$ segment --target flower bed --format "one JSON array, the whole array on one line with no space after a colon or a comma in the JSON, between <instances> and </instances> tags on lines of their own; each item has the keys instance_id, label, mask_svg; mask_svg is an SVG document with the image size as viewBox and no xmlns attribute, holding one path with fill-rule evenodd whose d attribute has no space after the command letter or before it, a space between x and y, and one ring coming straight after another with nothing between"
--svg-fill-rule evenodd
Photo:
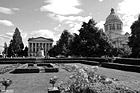
<instances>
[{"instance_id":1,"label":"flower bed","mask_svg":"<svg viewBox=\"0 0 140 93\"><path fill-rule=\"evenodd\" d=\"M45 72L59 72L59 68L53 68L49 67L49 68L45 66L44 65Z\"/></svg>"},{"instance_id":2,"label":"flower bed","mask_svg":"<svg viewBox=\"0 0 140 93\"><path fill-rule=\"evenodd\" d=\"M91 69L86 67L81 67L76 69L78 70L74 70L75 73L69 77L69 79L65 81L60 82L59 87L59 88L61 92L62 93L139 93L140 91L136 90L131 88L131 86L127 86L119 82L122 82L114 78L109 78L109 77L97 74L97 70L98 68L97 66L93 66ZM67 71L73 71L70 69L74 67L70 65L68 66L63 64L63 66L67 66L63 68L67 69L66 68L69 70Z\"/></svg>"},{"instance_id":3,"label":"flower bed","mask_svg":"<svg viewBox=\"0 0 140 93\"><path fill-rule=\"evenodd\" d=\"M22 73L39 73L39 69L35 66L31 64L27 64L29 65L24 65L20 67L15 69L14 71L10 72L11 73L17 74Z\"/></svg>"},{"instance_id":4,"label":"flower bed","mask_svg":"<svg viewBox=\"0 0 140 93\"><path fill-rule=\"evenodd\" d=\"M7 67L0 68L0 74L3 74L12 70L20 66L20 64L12 64L14 65L5 66Z\"/></svg>"},{"instance_id":5,"label":"flower bed","mask_svg":"<svg viewBox=\"0 0 140 93\"><path fill-rule=\"evenodd\" d=\"M42 66L53 67L51 64L47 63L38 63L37 66Z\"/></svg>"},{"instance_id":6,"label":"flower bed","mask_svg":"<svg viewBox=\"0 0 140 93\"><path fill-rule=\"evenodd\" d=\"M39 69L32 69L34 68L30 69L28 68L26 69L16 69L10 73L18 74L21 73L39 73Z\"/></svg>"}]
</instances>

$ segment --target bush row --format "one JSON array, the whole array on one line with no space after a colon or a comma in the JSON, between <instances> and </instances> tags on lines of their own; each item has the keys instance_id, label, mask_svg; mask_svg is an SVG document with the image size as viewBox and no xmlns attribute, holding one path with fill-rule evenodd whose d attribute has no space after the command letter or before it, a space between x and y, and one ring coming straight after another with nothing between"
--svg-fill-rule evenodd
<instances>
[{"instance_id":1,"label":"bush row","mask_svg":"<svg viewBox=\"0 0 140 93\"><path fill-rule=\"evenodd\" d=\"M125 64L111 63L102 63L102 67L110 68L122 70L127 71L140 72L140 66L131 65Z\"/></svg>"},{"instance_id":2,"label":"bush row","mask_svg":"<svg viewBox=\"0 0 140 93\"><path fill-rule=\"evenodd\" d=\"M118 58L112 62L115 62L113 63L125 64L136 65L140 65L140 59L128 58Z\"/></svg>"},{"instance_id":3,"label":"bush row","mask_svg":"<svg viewBox=\"0 0 140 93\"><path fill-rule=\"evenodd\" d=\"M37 66L42 66L53 67L51 64L47 63L37 63Z\"/></svg>"},{"instance_id":4,"label":"bush row","mask_svg":"<svg viewBox=\"0 0 140 93\"><path fill-rule=\"evenodd\" d=\"M100 65L102 63L95 61L89 61L83 60L85 61L81 61L82 64L93 65Z\"/></svg>"},{"instance_id":5,"label":"bush row","mask_svg":"<svg viewBox=\"0 0 140 93\"><path fill-rule=\"evenodd\" d=\"M46 73L47 72L59 72L59 68L52 68L44 67Z\"/></svg>"},{"instance_id":6,"label":"bush row","mask_svg":"<svg viewBox=\"0 0 140 93\"><path fill-rule=\"evenodd\" d=\"M16 69L13 71L9 73L11 73L15 74L26 73L39 73L39 69Z\"/></svg>"}]
</instances>

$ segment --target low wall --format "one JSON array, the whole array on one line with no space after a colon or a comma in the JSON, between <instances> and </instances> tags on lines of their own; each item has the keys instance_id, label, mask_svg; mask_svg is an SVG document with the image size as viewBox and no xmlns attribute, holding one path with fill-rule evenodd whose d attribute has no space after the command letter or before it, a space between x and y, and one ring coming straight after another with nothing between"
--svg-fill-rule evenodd
<instances>
[{"instance_id":1,"label":"low wall","mask_svg":"<svg viewBox=\"0 0 140 93\"><path fill-rule=\"evenodd\" d=\"M132 58L118 58L112 62L115 63L124 64L135 65L140 65L140 59Z\"/></svg>"},{"instance_id":2,"label":"low wall","mask_svg":"<svg viewBox=\"0 0 140 93\"><path fill-rule=\"evenodd\" d=\"M36 59L37 58L0 58L0 64L14 64L19 63L23 64L28 63L35 63Z\"/></svg>"},{"instance_id":3,"label":"low wall","mask_svg":"<svg viewBox=\"0 0 140 93\"><path fill-rule=\"evenodd\" d=\"M102 67L115 69L127 71L138 72L140 72L140 66L132 65L125 64L111 63L102 63Z\"/></svg>"}]
</instances>

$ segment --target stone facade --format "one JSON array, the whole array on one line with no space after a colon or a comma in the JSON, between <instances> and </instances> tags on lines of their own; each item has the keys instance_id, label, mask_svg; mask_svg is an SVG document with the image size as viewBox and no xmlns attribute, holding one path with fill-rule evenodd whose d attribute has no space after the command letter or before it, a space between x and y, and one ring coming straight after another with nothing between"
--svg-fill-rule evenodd
<instances>
[{"instance_id":1,"label":"stone facade","mask_svg":"<svg viewBox=\"0 0 140 93\"><path fill-rule=\"evenodd\" d=\"M53 40L53 39L41 37L36 37L38 38L29 38L28 41L28 56L30 56L37 57L38 55L39 50L42 48L43 48L44 54L46 56L48 56L48 51L52 48Z\"/></svg>"},{"instance_id":2,"label":"stone facade","mask_svg":"<svg viewBox=\"0 0 140 93\"><path fill-rule=\"evenodd\" d=\"M119 16L115 14L114 10L112 7L111 12L107 18L106 17L106 21L104 25L105 31L105 32L115 48L122 48L127 47L125 48L129 47L127 45L129 34L128 32L124 34L122 34L123 30L123 23L119 17Z\"/></svg>"}]
</instances>

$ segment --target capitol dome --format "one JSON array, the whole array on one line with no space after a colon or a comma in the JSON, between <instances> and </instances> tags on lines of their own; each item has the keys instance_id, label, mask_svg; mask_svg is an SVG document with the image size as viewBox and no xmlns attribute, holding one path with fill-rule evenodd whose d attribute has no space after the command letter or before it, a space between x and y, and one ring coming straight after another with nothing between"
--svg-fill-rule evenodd
<instances>
[{"instance_id":1,"label":"capitol dome","mask_svg":"<svg viewBox=\"0 0 140 93\"><path fill-rule=\"evenodd\" d=\"M118 15L116 15L113 8L112 7L110 15L106 18L106 23L115 22L121 22L122 24L122 22Z\"/></svg>"}]
</instances>

